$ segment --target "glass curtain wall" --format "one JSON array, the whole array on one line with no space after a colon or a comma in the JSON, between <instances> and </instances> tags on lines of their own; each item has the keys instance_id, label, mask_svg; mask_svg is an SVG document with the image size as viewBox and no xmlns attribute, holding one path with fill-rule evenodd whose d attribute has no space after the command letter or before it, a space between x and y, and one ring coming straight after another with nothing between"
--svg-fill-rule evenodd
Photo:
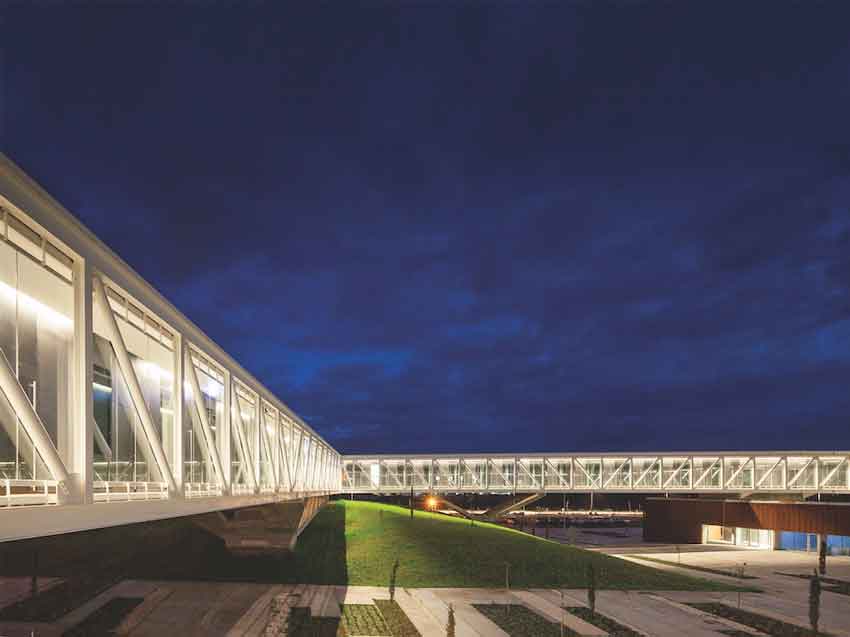
<instances>
[{"instance_id":1,"label":"glass curtain wall","mask_svg":"<svg viewBox=\"0 0 850 637\"><path fill-rule=\"evenodd\" d=\"M195 398L192 393L191 385L187 382L184 388L184 414L188 414L184 428L183 441L184 482L193 485L218 485L219 481L203 429ZM193 354L190 358L196 375L201 393L201 405L206 415L213 441L221 458L222 454L218 432L223 421L224 409L223 399L224 395L224 377L220 370L213 365Z\"/></svg>"},{"instance_id":2,"label":"glass curtain wall","mask_svg":"<svg viewBox=\"0 0 850 637\"><path fill-rule=\"evenodd\" d=\"M231 444L234 449L242 449L242 454L236 453L232 454L232 484L237 485L242 485L246 488L250 487L251 481L247 475L254 470L249 464L255 459L257 434L255 400L243 387L234 382L233 401L233 409L237 412L231 420Z\"/></svg>"},{"instance_id":3,"label":"glass curtain wall","mask_svg":"<svg viewBox=\"0 0 850 637\"><path fill-rule=\"evenodd\" d=\"M73 317L73 294L71 260L14 217L7 215L7 224L0 224L5 233L0 241L0 348L5 361L0 360L0 364L8 364L36 411L54 445L58 446L58 431L70 419L72 378ZM53 478L4 395L0 391L0 478L18 480L40 480Z\"/></svg>"},{"instance_id":4,"label":"glass curtain wall","mask_svg":"<svg viewBox=\"0 0 850 637\"><path fill-rule=\"evenodd\" d=\"M299 453L303 448L302 444L303 432L300 426L292 422L291 442L288 446L291 472L291 478L293 485L293 490L300 490L300 479L301 469L303 465L303 459Z\"/></svg>"},{"instance_id":5,"label":"glass curtain wall","mask_svg":"<svg viewBox=\"0 0 850 637\"><path fill-rule=\"evenodd\" d=\"M262 412L263 421L262 425L266 433L260 435L259 442L261 448L260 461L260 484L261 488L270 489L274 488L274 465L276 465L276 455L278 447L277 440L278 431L276 410L264 405Z\"/></svg>"},{"instance_id":6,"label":"glass curtain wall","mask_svg":"<svg viewBox=\"0 0 850 637\"><path fill-rule=\"evenodd\" d=\"M286 490L291 490L292 486L292 470L294 461L290 452L293 446L292 437L293 424L287 415L281 412L280 427L280 434L278 440L280 448L279 482L279 486Z\"/></svg>"},{"instance_id":7,"label":"glass curtain wall","mask_svg":"<svg viewBox=\"0 0 850 637\"><path fill-rule=\"evenodd\" d=\"M107 482L162 482L163 478L132 399L100 315L97 311L94 317L93 392L95 423L94 458L95 480ZM111 290L107 290L108 299L142 391L143 397L155 429L155 434L167 457L171 457L174 422L174 362L173 339L169 333L145 313Z\"/></svg>"}]
</instances>

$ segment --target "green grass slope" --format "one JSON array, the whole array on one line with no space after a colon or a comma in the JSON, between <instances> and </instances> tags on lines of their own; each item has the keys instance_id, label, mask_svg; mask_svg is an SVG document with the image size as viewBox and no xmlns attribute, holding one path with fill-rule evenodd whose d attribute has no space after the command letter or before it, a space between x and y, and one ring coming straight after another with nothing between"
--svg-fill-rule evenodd
<instances>
[{"instance_id":1,"label":"green grass slope","mask_svg":"<svg viewBox=\"0 0 850 637\"><path fill-rule=\"evenodd\" d=\"M388 586L394 559L399 560L397 585L415 587L503 587L505 583L505 563L510 564L511 587L554 587L580 588L586 586L587 565L594 564L599 587L610 589L677 590L730 590L725 586L706 580L666 572L600 554L566 546L501 526L477 522L473 526L466 520L417 511L411 521L408 509L377 503L341 500L329 504L302 534L296 550L298 581L310 583Z\"/></svg>"}]
</instances>

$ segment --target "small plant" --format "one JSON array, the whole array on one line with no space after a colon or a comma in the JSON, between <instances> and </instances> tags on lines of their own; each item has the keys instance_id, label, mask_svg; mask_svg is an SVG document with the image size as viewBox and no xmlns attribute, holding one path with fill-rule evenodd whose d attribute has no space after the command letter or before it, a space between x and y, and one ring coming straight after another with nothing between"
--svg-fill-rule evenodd
<instances>
[{"instance_id":1,"label":"small plant","mask_svg":"<svg viewBox=\"0 0 850 637\"><path fill-rule=\"evenodd\" d=\"M746 562L742 562L736 566L735 571L737 578L743 580L745 576ZM740 610L742 603L742 590L739 588L737 595L737 601L738 607Z\"/></svg>"},{"instance_id":2,"label":"small plant","mask_svg":"<svg viewBox=\"0 0 850 637\"><path fill-rule=\"evenodd\" d=\"M566 609L564 597L564 592L562 588L560 591L560 607L562 611L561 615L560 628L560 637L565 637L565 619Z\"/></svg>"},{"instance_id":3,"label":"small plant","mask_svg":"<svg viewBox=\"0 0 850 637\"><path fill-rule=\"evenodd\" d=\"M594 566L591 562L588 566L587 576L588 578L588 587L587 591L588 595L588 606L592 615L595 615L596 593L596 586L597 588L596 574Z\"/></svg>"},{"instance_id":4,"label":"small plant","mask_svg":"<svg viewBox=\"0 0 850 637\"><path fill-rule=\"evenodd\" d=\"M455 637L455 619L454 610L452 604L449 604L448 611L448 618L446 630L446 637Z\"/></svg>"},{"instance_id":5,"label":"small plant","mask_svg":"<svg viewBox=\"0 0 850 637\"><path fill-rule=\"evenodd\" d=\"M818 630L820 615L821 582L816 568L810 581L809 596L809 617L813 633L818 636Z\"/></svg>"},{"instance_id":6,"label":"small plant","mask_svg":"<svg viewBox=\"0 0 850 637\"><path fill-rule=\"evenodd\" d=\"M397 574L399 566L399 560L396 556L391 572L389 585L389 589L390 601L394 601L395 592L396 588Z\"/></svg>"},{"instance_id":7,"label":"small plant","mask_svg":"<svg viewBox=\"0 0 850 637\"><path fill-rule=\"evenodd\" d=\"M826 566L828 550L828 546L825 535L820 537L819 552L818 562L819 572L821 576L826 575Z\"/></svg>"}]
</instances>

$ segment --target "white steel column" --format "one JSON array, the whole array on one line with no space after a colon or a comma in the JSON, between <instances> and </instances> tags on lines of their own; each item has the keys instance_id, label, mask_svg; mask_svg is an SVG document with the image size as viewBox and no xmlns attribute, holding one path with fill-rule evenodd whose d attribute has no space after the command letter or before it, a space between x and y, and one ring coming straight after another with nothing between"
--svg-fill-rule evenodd
<instances>
[{"instance_id":1,"label":"white steel column","mask_svg":"<svg viewBox=\"0 0 850 637\"><path fill-rule=\"evenodd\" d=\"M254 421L256 424L256 431L254 435L253 448L256 452L254 458L254 465L256 478L258 487L262 487L262 454L261 450L262 446L261 440L263 427L262 410L260 395L254 394Z\"/></svg>"},{"instance_id":2,"label":"white steel column","mask_svg":"<svg viewBox=\"0 0 850 637\"><path fill-rule=\"evenodd\" d=\"M223 403L223 407L222 422L218 432L218 441L220 445L220 449L223 473L222 478L232 491L232 480L235 478L232 474L232 458L233 454L232 445L232 426L231 393L232 381L230 373L227 369L222 369L224 382L222 399Z\"/></svg>"},{"instance_id":3,"label":"white steel column","mask_svg":"<svg viewBox=\"0 0 850 637\"><path fill-rule=\"evenodd\" d=\"M183 445L185 428L183 411L184 397L184 380L185 374L184 369L183 342L182 335L174 332L172 341L174 362L173 395L173 426L171 447L172 451L172 461L173 473L178 497L184 497L184 464Z\"/></svg>"},{"instance_id":4,"label":"white steel column","mask_svg":"<svg viewBox=\"0 0 850 637\"><path fill-rule=\"evenodd\" d=\"M99 277L93 276L93 287L97 306L103 318L117 360L149 445L164 481L166 482L170 496L176 492L176 484L160 441L156 435L156 429L146 403L137 377L112 310L108 303L104 289Z\"/></svg>"},{"instance_id":5,"label":"white steel column","mask_svg":"<svg viewBox=\"0 0 850 637\"><path fill-rule=\"evenodd\" d=\"M95 436L99 435L103 445L104 457L111 457L111 452L94 420L92 391L93 309L92 273L88 262L82 259L76 259L74 265L73 283L74 291L73 393L73 414L65 437L59 435L59 450L72 481L68 502L88 504L93 502L93 445Z\"/></svg>"},{"instance_id":6,"label":"white steel column","mask_svg":"<svg viewBox=\"0 0 850 637\"><path fill-rule=\"evenodd\" d=\"M192 393L192 401L199 419L204 437L222 490L226 492L229 488L229 484L225 478L215 439L213 435L206 410L203 404L202 395L190 348L186 344L183 349L184 353L183 358L185 362L183 367L184 373Z\"/></svg>"}]
</instances>

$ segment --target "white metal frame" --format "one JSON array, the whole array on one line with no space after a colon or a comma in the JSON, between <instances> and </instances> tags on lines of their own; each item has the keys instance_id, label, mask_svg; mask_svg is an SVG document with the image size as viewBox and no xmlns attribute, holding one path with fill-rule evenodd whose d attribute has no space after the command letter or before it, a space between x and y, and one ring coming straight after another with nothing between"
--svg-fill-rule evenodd
<instances>
[{"instance_id":1,"label":"white metal frame","mask_svg":"<svg viewBox=\"0 0 850 637\"><path fill-rule=\"evenodd\" d=\"M754 492L787 493L850 493L850 451L811 452L778 452L666 453L638 454L619 453L601 454L528 454L520 456L476 454L462 455L342 455L342 489L344 493L402 493L410 490L458 493L552 492L559 493L598 491L614 493L750 493ZM465 468L472 465L485 465L484 481L464 480ZM397 466L402 463L404 475L412 478L398 481L397 474L382 470L388 465ZM440 469L448 462L458 469L453 481ZM570 466L569 476L557 469L557 464ZM431 466L429 480L422 471L424 466ZM542 477L536 474L531 465L542 468ZM595 475L588 467L599 467L600 475ZM777 471L781 471L781 480L775 480ZM557 476L557 481L550 481L547 476ZM512 467L510 475L505 472L505 467ZM377 473L380 477L377 483L372 479Z\"/></svg>"},{"instance_id":2,"label":"white metal frame","mask_svg":"<svg viewBox=\"0 0 850 637\"><path fill-rule=\"evenodd\" d=\"M208 337L7 158L0 153L0 217L5 228L7 217L23 223L70 259L69 274L73 287L73 334L71 370L71 419L60 423L57 442L51 439L9 364L0 357L0 391L8 401L49 475L35 480L0 480L0 540L102 526L108 523L124 523L338 492L341 487L341 456L322 440L309 426ZM145 459L158 468L162 482L105 482L95 477L93 459L95 447L107 458L113 455L106 438L93 419L92 364L94 353L93 319L95 312L115 356L138 420L137 436L144 436L150 457ZM160 440L107 294L115 292L152 317L171 334L174 357L174 431ZM192 410L199 416L202 436L218 480L217 484L193 484L184 479L183 441ZM220 369L223 376L223 418L214 435L200 396L198 377L192 358L196 355ZM236 382L254 397L257 427L256 440L246 441L241 415L232 392ZM233 486L230 459L244 451L249 484ZM259 485L260 454L270 463L272 484ZM33 512L49 504L57 519ZM190 387L193 399L184 403L184 387ZM266 423L265 408L275 414L274 423ZM231 430L240 443L231 445ZM123 502L120 508L108 507L108 503ZM274 427L274 437L266 429L266 425ZM292 466L293 456L298 458L297 469ZM310 442L302 451L302 441Z\"/></svg>"}]
</instances>

